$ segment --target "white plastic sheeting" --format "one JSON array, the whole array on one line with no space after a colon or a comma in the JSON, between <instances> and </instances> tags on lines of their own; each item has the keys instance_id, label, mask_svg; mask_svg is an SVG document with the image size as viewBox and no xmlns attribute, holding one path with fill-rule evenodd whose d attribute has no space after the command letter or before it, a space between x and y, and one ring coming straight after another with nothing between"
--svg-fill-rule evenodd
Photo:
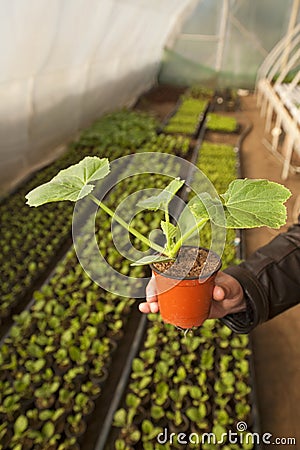
<instances>
[{"instance_id":1,"label":"white plastic sheeting","mask_svg":"<svg viewBox=\"0 0 300 450\"><path fill-rule=\"evenodd\" d=\"M168 45L159 79L163 82L170 82L182 84L195 83L205 83L213 87L222 86L253 88L257 70L262 62L273 47L287 32L291 16L296 0L199 0L194 12L183 24L181 32L173 45ZM295 19L300 20L300 12L296 11Z\"/></svg>"},{"instance_id":2,"label":"white plastic sheeting","mask_svg":"<svg viewBox=\"0 0 300 450\"><path fill-rule=\"evenodd\" d=\"M88 124L103 113L132 103L139 94L154 83L166 39L170 40L172 30L178 31L178 25L193 8L194 0L18 0L0 0L1 13L0 20L0 130L1 134L0 153L0 187L2 191L12 188L18 181L36 168L55 158L62 150L62 144L79 129Z\"/></svg>"}]
</instances>

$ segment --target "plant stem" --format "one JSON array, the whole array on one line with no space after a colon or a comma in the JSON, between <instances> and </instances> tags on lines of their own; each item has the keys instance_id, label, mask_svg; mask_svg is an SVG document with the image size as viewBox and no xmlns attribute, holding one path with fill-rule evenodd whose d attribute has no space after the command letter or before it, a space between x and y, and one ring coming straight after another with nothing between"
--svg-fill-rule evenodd
<instances>
[{"instance_id":1,"label":"plant stem","mask_svg":"<svg viewBox=\"0 0 300 450\"><path fill-rule=\"evenodd\" d=\"M169 251L171 246L170 238L168 230L169 222L169 216L168 209L166 206L165 210L165 214L166 230L166 237L167 241L166 246L167 251Z\"/></svg>"},{"instance_id":2,"label":"plant stem","mask_svg":"<svg viewBox=\"0 0 300 450\"><path fill-rule=\"evenodd\" d=\"M158 252L166 255L167 256L171 256L164 248L157 244L151 241L140 233L135 229L129 225L120 217L107 206L96 198L94 195L90 194L89 193L89 197L105 212L111 217L115 220L124 228L134 236L149 247Z\"/></svg>"},{"instance_id":3,"label":"plant stem","mask_svg":"<svg viewBox=\"0 0 300 450\"><path fill-rule=\"evenodd\" d=\"M203 219L199 222L182 236L176 243L173 248L171 254L172 252L172 257L176 256L176 255L183 244L199 227L205 224L208 220L206 217L205 219Z\"/></svg>"}]
</instances>

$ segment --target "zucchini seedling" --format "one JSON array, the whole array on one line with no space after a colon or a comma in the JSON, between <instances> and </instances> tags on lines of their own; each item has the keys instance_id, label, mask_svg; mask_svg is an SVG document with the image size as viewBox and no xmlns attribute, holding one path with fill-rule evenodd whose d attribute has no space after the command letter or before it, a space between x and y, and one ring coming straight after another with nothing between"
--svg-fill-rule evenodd
<instances>
[{"instance_id":1,"label":"zucchini seedling","mask_svg":"<svg viewBox=\"0 0 300 450\"><path fill-rule=\"evenodd\" d=\"M175 177L158 195L149 197L140 201L138 205L145 209L155 211L164 210L164 218L161 222L161 228L165 238L165 242L163 246L153 241L126 222L103 202L94 196L92 192L95 186L95 182L106 177L110 171L110 166L107 158L96 157L86 157L77 164L61 171L50 181L29 192L26 197L29 206L39 206L46 203L67 200L75 202L87 196L103 210L130 233L153 250L155 254L141 258L133 263L134 265L147 264L169 260L175 260L180 249L193 234L198 231L209 221L220 227L239 229L250 228L265 226L272 228L278 228L286 223L286 210L284 203L291 195L290 191L285 187L277 183L266 180L244 179L238 179L231 182L226 192L220 195L221 199L211 197L207 192L194 196L182 213L176 225L171 223L169 209L170 202L186 181ZM190 219L192 213L193 220L192 226Z\"/></svg>"}]
</instances>

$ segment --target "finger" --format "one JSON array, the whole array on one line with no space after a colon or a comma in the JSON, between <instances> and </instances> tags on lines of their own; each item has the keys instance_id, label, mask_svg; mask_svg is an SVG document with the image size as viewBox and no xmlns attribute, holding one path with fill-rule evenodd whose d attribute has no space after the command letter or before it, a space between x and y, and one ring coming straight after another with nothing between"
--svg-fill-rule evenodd
<instances>
[{"instance_id":1,"label":"finger","mask_svg":"<svg viewBox=\"0 0 300 450\"><path fill-rule=\"evenodd\" d=\"M146 296L147 302L151 303L152 302L157 302L157 292L155 280L156 279L152 278L151 279L146 288Z\"/></svg>"},{"instance_id":2,"label":"finger","mask_svg":"<svg viewBox=\"0 0 300 450\"><path fill-rule=\"evenodd\" d=\"M159 310L158 302L154 302L149 304L151 313L157 313Z\"/></svg>"},{"instance_id":3,"label":"finger","mask_svg":"<svg viewBox=\"0 0 300 450\"><path fill-rule=\"evenodd\" d=\"M156 313L159 311L159 307L157 302L150 302L152 303L146 302L144 302L140 304L139 307L140 312L148 314L149 313Z\"/></svg>"},{"instance_id":4,"label":"finger","mask_svg":"<svg viewBox=\"0 0 300 450\"><path fill-rule=\"evenodd\" d=\"M139 307L139 311L145 314L151 313L150 312L150 304L146 302L142 302L144 303L140 303L138 307Z\"/></svg>"},{"instance_id":5,"label":"finger","mask_svg":"<svg viewBox=\"0 0 300 450\"><path fill-rule=\"evenodd\" d=\"M213 292L213 300L218 301L223 301L225 298L226 294L224 290L221 286L215 286Z\"/></svg>"}]
</instances>

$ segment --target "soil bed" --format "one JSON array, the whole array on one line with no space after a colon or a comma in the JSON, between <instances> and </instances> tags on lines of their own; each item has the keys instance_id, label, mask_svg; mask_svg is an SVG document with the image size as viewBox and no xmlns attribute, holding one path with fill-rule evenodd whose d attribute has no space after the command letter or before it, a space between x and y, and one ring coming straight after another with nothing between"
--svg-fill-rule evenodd
<instances>
[{"instance_id":1,"label":"soil bed","mask_svg":"<svg viewBox=\"0 0 300 450\"><path fill-rule=\"evenodd\" d=\"M160 262L153 264L154 268L163 273L171 277L186 278L197 278L200 276L211 274L216 270L220 261L217 255L210 253L208 259L208 250L201 248L200 249L193 247L182 247L175 261ZM189 271L186 269L190 267Z\"/></svg>"}]
</instances>

